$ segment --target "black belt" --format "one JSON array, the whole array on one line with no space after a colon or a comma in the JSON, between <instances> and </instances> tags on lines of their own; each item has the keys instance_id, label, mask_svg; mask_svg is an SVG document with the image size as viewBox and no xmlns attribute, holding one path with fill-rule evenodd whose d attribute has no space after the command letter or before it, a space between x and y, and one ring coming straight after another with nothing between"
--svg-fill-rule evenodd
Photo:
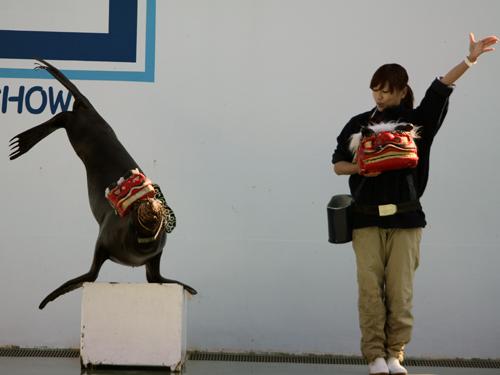
<instances>
[{"instance_id":1,"label":"black belt","mask_svg":"<svg viewBox=\"0 0 500 375\"><path fill-rule=\"evenodd\" d=\"M421 205L418 199L415 200L397 204L375 205L359 205L354 202L353 207L354 212L362 214L369 215L388 216L399 213L414 211L421 209Z\"/></svg>"}]
</instances>

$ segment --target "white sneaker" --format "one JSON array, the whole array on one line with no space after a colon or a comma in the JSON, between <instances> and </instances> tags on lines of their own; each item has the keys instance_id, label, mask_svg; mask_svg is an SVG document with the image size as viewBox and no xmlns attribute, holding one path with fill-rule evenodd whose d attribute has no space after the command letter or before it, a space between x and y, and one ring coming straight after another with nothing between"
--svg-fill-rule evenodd
<instances>
[{"instance_id":1,"label":"white sneaker","mask_svg":"<svg viewBox=\"0 0 500 375\"><path fill-rule=\"evenodd\" d=\"M375 360L369 363L370 373L370 375L389 375L389 369L386 362L385 358L381 357L380 357Z\"/></svg>"},{"instance_id":2,"label":"white sneaker","mask_svg":"<svg viewBox=\"0 0 500 375\"><path fill-rule=\"evenodd\" d=\"M407 373L406 369L402 366L401 365L398 359L394 357L390 357L387 359L387 363L389 370L390 374L395 375L403 375L407 374Z\"/></svg>"}]
</instances>

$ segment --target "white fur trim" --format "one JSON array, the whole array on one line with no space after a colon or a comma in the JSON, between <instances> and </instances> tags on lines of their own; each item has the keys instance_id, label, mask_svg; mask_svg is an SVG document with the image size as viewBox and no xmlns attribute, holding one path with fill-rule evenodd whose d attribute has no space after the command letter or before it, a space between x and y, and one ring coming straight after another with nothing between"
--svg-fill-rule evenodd
<instances>
[{"instance_id":1,"label":"white fur trim","mask_svg":"<svg viewBox=\"0 0 500 375\"><path fill-rule=\"evenodd\" d=\"M117 185L120 186L122 185L125 180L124 177L119 177L121 178L117 181ZM109 186L105 191L105 196L107 199L110 192ZM140 173L139 169L137 168L131 171L135 175Z\"/></svg>"}]
</instances>

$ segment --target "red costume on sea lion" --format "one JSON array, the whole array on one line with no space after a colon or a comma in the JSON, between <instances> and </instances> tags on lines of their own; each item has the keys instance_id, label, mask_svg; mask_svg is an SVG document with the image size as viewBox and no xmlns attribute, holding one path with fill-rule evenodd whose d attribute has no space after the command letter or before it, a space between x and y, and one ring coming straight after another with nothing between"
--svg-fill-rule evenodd
<instances>
[{"instance_id":1,"label":"red costume on sea lion","mask_svg":"<svg viewBox=\"0 0 500 375\"><path fill-rule=\"evenodd\" d=\"M129 172L129 174L119 180L116 184L116 186L106 189L105 195L117 213L122 217L126 216L137 200L152 198L155 196L155 190L150 179L148 178L137 169L136 169Z\"/></svg>"}]
</instances>

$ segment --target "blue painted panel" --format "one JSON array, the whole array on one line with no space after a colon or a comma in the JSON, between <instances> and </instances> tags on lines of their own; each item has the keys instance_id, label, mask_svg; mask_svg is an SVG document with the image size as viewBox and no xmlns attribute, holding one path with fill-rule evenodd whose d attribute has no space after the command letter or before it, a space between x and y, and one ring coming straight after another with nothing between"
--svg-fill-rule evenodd
<instances>
[{"instance_id":1,"label":"blue painted panel","mask_svg":"<svg viewBox=\"0 0 500 375\"><path fill-rule=\"evenodd\" d=\"M0 30L0 58L28 59L34 56L49 60L107 61L120 62L136 62L137 36L137 0L109 0L109 33L48 32Z\"/></svg>"},{"instance_id":2,"label":"blue painted panel","mask_svg":"<svg viewBox=\"0 0 500 375\"><path fill-rule=\"evenodd\" d=\"M29 59L34 56L47 60L65 60L91 62L123 62L135 64L137 54L145 56L145 66L144 71L122 71L118 69L97 71L84 69L70 70L60 69L69 79L90 80L129 81L154 82L155 68L156 0L146 0L146 36L145 51L137 51L138 0L110 0L109 21L109 33L36 32L32 31L10 31L0 30L0 58ZM53 79L49 74L31 69L0 68L0 77L13 78L39 78Z\"/></svg>"}]
</instances>

